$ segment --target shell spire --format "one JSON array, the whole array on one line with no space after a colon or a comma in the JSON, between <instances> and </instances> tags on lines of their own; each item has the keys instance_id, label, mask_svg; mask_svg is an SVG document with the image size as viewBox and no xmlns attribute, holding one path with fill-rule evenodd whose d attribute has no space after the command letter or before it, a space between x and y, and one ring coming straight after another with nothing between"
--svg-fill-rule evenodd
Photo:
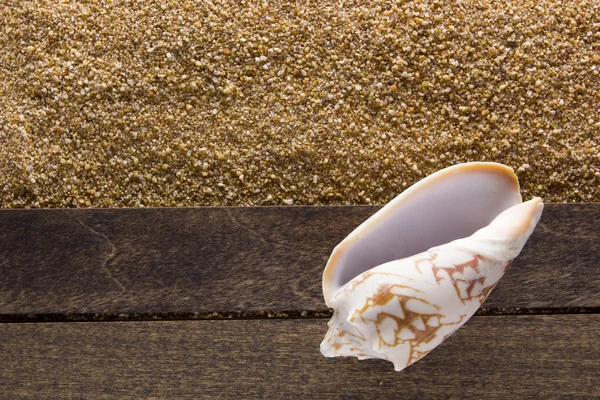
<instances>
[{"instance_id":1,"label":"shell spire","mask_svg":"<svg viewBox=\"0 0 600 400\"><path fill-rule=\"evenodd\" d=\"M538 197L523 203L511 193L503 193L507 199L488 209L474 223L468 209L483 206L479 203L489 197L483 195L460 208L458 213L448 216L451 223L443 226L460 225L447 232L448 237L465 232L461 224L469 225L469 229L483 221L484 225L467 236L460 237L409 256L395 259L397 252L391 251L384 255L388 260L368 268L340 286L330 298L329 303L335 310L329 325L329 330L321 345L321 352L327 357L354 356L360 359L379 358L393 362L395 370L399 371L421 358L447 338L461 326L475 313L506 271L512 261L520 252L541 217L544 204ZM349 261L356 259L341 256L335 252L351 252L352 244L336 248L332 257L337 265L327 263L337 273L324 273L324 291L328 293L325 286L332 285L331 280L343 276L344 268L357 267ZM373 248L378 250L377 227L368 227L372 232L371 237L356 241L357 233L353 232L348 238L354 238L365 262L382 259L367 256L365 251L373 240ZM388 218L415 224L420 218L409 215L402 217L401 206L388 213ZM439 191L422 189L411 194L423 200L430 196L439 197ZM489 167L489 163L474 163L448 168L458 172L466 172L465 166L476 164L476 170ZM398 231L380 230L380 235L393 233L397 240L402 240L402 227ZM462 179L459 174L445 174L446 179ZM363 224L383 224L382 220L370 219ZM500 173L506 175L508 171L504 170Z\"/></svg>"}]
</instances>

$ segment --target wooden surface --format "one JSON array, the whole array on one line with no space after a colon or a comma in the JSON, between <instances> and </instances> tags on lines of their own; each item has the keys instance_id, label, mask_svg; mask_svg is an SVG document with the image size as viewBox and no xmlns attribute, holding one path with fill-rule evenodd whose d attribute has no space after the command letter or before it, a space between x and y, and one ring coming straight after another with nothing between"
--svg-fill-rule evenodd
<instances>
[{"instance_id":1,"label":"wooden surface","mask_svg":"<svg viewBox=\"0 0 600 400\"><path fill-rule=\"evenodd\" d=\"M400 373L393 372L392 364L379 360L327 359L319 354L319 344L325 334L328 312L323 303L320 284L322 271L332 248L362 221L376 211L378 207L331 207L55 210L0 210L0 399L131 398L175 399L200 398L310 398L360 399L387 398L420 399L457 398L495 399L558 398L581 399L600 398L600 261L600 204L550 204L526 247L489 298L482 312L426 357ZM30 323L26 321L72 321Z\"/></svg>"},{"instance_id":2,"label":"wooden surface","mask_svg":"<svg viewBox=\"0 0 600 400\"><path fill-rule=\"evenodd\" d=\"M284 207L246 208L146 209L34 210L0 210L0 314L83 313L144 313L317 310L325 310L321 289L322 271L333 247L379 208L360 207ZM600 304L600 263L597 256L600 252L600 203L594 204L550 204L546 206L542 219L524 249L485 304L486 308L530 308L595 307Z\"/></svg>"},{"instance_id":3,"label":"wooden surface","mask_svg":"<svg viewBox=\"0 0 600 400\"><path fill-rule=\"evenodd\" d=\"M402 372L394 372L391 364L381 360L327 359L319 354L319 344L327 328L325 319L291 320L120 322L16 324L0 324L0 392L9 398L31 397L47 399L70 398L222 398L245 399L249 398L368 399L389 398L416 399L463 398L492 399L558 398L581 399L600 398L598 379L600 375L600 315L561 315L557 316L509 316L475 317L454 335L426 357Z\"/></svg>"}]
</instances>

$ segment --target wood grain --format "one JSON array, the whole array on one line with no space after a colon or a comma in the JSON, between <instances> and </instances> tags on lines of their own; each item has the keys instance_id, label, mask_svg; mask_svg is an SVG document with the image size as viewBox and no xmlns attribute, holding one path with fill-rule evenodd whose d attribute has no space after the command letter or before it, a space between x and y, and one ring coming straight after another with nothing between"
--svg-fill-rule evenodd
<instances>
[{"instance_id":1,"label":"wood grain","mask_svg":"<svg viewBox=\"0 0 600 400\"><path fill-rule=\"evenodd\" d=\"M343 207L190 208L182 209L0 210L0 314L45 313L148 313L238 311L325 310L321 289L321 274L332 248L358 225L380 208L376 207L350 206ZM597 256L600 252L600 204L548 204L541 221L522 253L484 305L489 308L572 307L598 307L600 303L600 264Z\"/></svg>"},{"instance_id":2,"label":"wood grain","mask_svg":"<svg viewBox=\"0 0 600 400\"><path fill-rule=\"evenodd\" d=\"M381 360L327 359L319 354L319 344L327 328L325 319L220 321L0 324L0 392L3 398L170 398L263 398L358 399L366 398L443 399L481 398L490 399L558 398L581 399L600 398L600 345L600 315L556 315L552 316L515 316L475 317L453 336L419 362L399 373L394 372L392 364Z\"/></svg>"}]
</instances>

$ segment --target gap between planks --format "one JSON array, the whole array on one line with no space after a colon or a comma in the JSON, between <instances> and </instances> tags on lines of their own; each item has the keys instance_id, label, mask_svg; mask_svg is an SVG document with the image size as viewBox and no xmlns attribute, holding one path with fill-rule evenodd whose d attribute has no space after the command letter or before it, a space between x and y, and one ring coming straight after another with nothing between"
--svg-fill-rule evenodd
<instances>
[{"instance_id":1,"label":"gap between planks","mask_svg":"<svg viewBox=\"0 0 600 400\"><path fill-rule=\"evenodd\" d=\"M226 312L182 312L160 313L79 313L61 314L57 313L35 314L0 314L0 323L81 322L142 321L175 321L198 320L230 320L275 319L301 319L332 318L333 310L311 311L295 311ZM574 308L480 308L474 316L500 316L580 314L600 314L600 307L578 307Z\"/></svg>"}]
</instances>

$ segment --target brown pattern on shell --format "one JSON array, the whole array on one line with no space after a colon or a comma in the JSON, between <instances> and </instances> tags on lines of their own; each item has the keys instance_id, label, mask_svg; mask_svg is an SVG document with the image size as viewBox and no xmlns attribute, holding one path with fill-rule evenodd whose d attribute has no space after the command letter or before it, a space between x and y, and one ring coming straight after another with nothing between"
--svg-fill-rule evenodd
<instances>
[{"instance_id":1,"label":"brown pattern on shell","mask_svg":"<svg viewBox=\"0 0 600 400\"><path fill-rule=\"evenodd\" d=\"M439 284L442 278L439 271L445 271L449 276L459 299L460 299L463 304L474 299L478 299L481 304L495 285L484 288L482 286L481 293L473 294L472 291L477 283L479 283L483 286L485 280L485 276L481 276L475 279L462 279L454 277L456 273L464 274L465 268L472 268L478 275L480 272L479 261L486 261L481 255L475 255L472 260L466 262L461 264L457 264L452 267L438 267L433 265L432 270L436 279L436 282ZM463 296L458 283L463 283L467 285L465 290L466 296Z\"/></svg>"},{"instance_id":2,"label":"brown pattern on shell","mask_svg":"<svg viewBox=\"0 0 600 400\"><path fill-rule=\"evenodd\" d=\"M334 297L334 300L339 294L353 291L356 287L365 282L372 276L376 275L380 275L391 276L405 279L414 281L415 279L403 275L385 272L370 271L366 271L346 284ZM413 290L422 293L422 291L411 286L402 286Z\"/></svg>"},{"instance_id":3,"label":"brown pattern on shell","mask_svg":"<svg viewBox=\"0 0 600 400\"><path fill-rule=\"evenodd\" d=\"M381 272L368 270L357 277L348 282L333 298L337 297L340 293L349 292L353 290L358 286L366 281L372 276L377 275L381 275L392 276L414 281L415 279L404 275L387 272ZM417 271L422 274L419 264L426 262L434 263L432 262L437 259L438 255L437 253L425 253L428 255L414 259L414 264ZM413 287L409 286L404 286L418 292L422 293L422 291Z\"/></svg>"},{"instance_id":4,"label":"brown pattern on shell","mask_svg":"<svg viewBox=\"0 0 600 400\"><path fill-rule=\"evenodd\" d=\"M438 254L436 253L425 253L429 255L428 256L420 257L415 260L415 268L419 274L422 274L422 272L420 268L419 269L419 264L426 262L430 262L433 266L433 260L434 262L437 258Z\"/></svg>"},{"instance_id":5,"label":"brown pattern on shell","mask_svg":"<svg viewBox=\"0 0 600 400\"><path fill-rule=\"evenodd\" d=\"M442 324L439 320L446 316L440 313L426 314L413 311L408 308L406 304L411 299L425 303L439 309L439 306L430 303L422 299L412 296L400 295L392 293L391 289L397 285L388 285L382 284L374 296L367 299L365 306L361 309L354 312L350 320L360 317L365 322L374 322L378 336L378 346L381 347L385 344L389 346L394 347L407 342L411 347L409 361L407 365L413 363L428 352L419 352L414 349L422 343L429 343L436 335L440 328L450 325L460 325L466 316L463 314L458 322ZM366 318L362 315L370 308L387 304L387 303L398 298L404 317L404 318L385 312L378 313L375 320ZM380 326L386 318L391 318L396 322L397 326L394 337L394 344L389 344L383 338ZM403 329L408 329L415 337L411 339L400 339L399 334ZM438 322L438 326L431 326L427 324L430 317L438 317ZM424 329L418 329L413 324L419 317L424 325Z\"/></svg>"},{"instance_id":6,"label":"brown pattern on shell","mask_svg":"<svg viewBox=\"0 0 600 400\"><path fill-rule=\"evenodd\" d=\"M431 350L421 351L423 352L416 351L412 351L406 366L410 365L426 355L432 350L430 349Z\"/></svg>"},{"instance_id":7,"label":"brown pattern on shell","mask_svg":"<svg viewBox=\"0 0 600 400\"><path fill-rule=\"evenodd\" d=\"M364 341L366 340L364 336L357 327L356 329L360 335L360 336L347 331L341 330L337 335L338 337L342 337L346 335L353 337L360 340Z\"/></svg>"},{"instance_id":8,"label":"brown pattern on shell","mask_svg":"<svg viewBox=\"0 0 600 400\"><path fill-rule=\"evenodd\" d=\"M432 304L423 299L414 296L393 294L391 288L408 288L422 294L422 291L408 285L392 284L381 284L375 294L367 299L364 306L360 310L355 310L349 319L350 323L359 317L365 323L370 322L374 323L378 336L378 345L380 349L384 345L394 347L407 342L410 346L410 355L406 367L424 356L432 350L420 351L415 350L419 345L428 343L434 338L442 327L455 325L457 327L443 337L444 341L455 332L463 323L467 315L461 313L459 321L444 324L439 321L447 315L440 313L426 314L409 310L406 304L409 300L419 301L439 309L438 305ZM432 270L438 286L441 282L440 271L445 271L449 275L458 297L463 304L467 301L477 299L481 305L497 283L482 288L479 294L473 294L472 291L478 281L483 286L486 277L481 277L471 280L455 278L456 273L464 274L465 268L473 268L476 273L480 274L479 261L486 261L481 255L475 255L471 261L449 267L439 267L434 264L437 254L433 253L428 256L417 258L413 262L418 273L422 274L419 264L430 261ZM376 319L365 318L363 314L372 307L385 305L394 299L398 299L404 318L385 312L378 313ZM367 271L361 275L359 279L350 282L340 293L351 291L374 275L385 275L403 278L414 281L415 279L392 273ZM397 323L393 344L389 344L383 339L380 325L389 317ZM361 331L355 326L356 330L361 336L344 331L340 331L336 336L341 337L347 334L354 337L350 342L337 343L332 346L337 351L344 345L350 346L358 342L366 343L366 339ZM410 339L401 339L398 334L407 328L415 337ZM460 281L468 284L466 289L467 297L463 297L458 286ZM355 347L349 347L350 352L361 352L356 354L365 357L371 357ZM419 317L423 323L425 328L421 329L416 328L413 324ZM438 317L438 326L430 326L427 321L433 317ZM509 268L510 261L504 266L504 272ZM385 354L379 353L379 356L389 359Z\"/></svg>"}]
</instances>

